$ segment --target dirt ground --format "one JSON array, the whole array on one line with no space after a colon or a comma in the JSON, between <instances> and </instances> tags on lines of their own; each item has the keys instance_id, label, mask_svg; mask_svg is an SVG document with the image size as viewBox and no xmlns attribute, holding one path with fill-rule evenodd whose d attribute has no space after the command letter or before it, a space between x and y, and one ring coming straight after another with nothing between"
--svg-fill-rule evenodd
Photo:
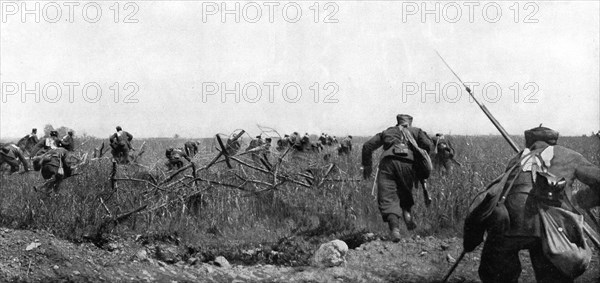
<instances>
[{"instance_id":1,"label":"dirt ground","mask_svg":"<svg viewBox=\"0 0 600 283\"><path fill-rule=\"evenodd\" d=\"M435 282L440 280L460 253L461 239L412 236L397 243L376 239L349 250L346 264L340 267L320 268L308 266L289 266L264 264L244 265L235 264L236 259L231 259L232 263L216 263L214 258L168 241L158 242L134 236L105 244L102 248L90 243L78 244L55 238L52 234L42 231L15 230L0 227L0 282ZM479 282L477 272L480 250L466 255L449 282ZM600 282L598 255L595 251L591 268L576 282ZM534 282L533 272L527 258L527 253L522 252L524 270L520 282ZM268 253L274 256L280 251L258 248L242 250L240 254Z\"/></svg>"}]
</instances>

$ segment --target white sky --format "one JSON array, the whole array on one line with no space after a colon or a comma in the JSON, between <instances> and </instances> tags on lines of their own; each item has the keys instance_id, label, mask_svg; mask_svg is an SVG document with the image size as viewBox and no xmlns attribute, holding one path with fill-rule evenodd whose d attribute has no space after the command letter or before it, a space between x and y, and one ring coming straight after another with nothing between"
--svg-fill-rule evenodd
<instances>
[{"instance_id":1,"label":"white sky","mask_svg":"<svg viewBox=\"0 0 600 283\"><path fill-rule=\"evenodd\" d=\"M542 123L567 135L587 134L600 129L600 92L599 23L600 5L598 1L534 2L535 7L519 2L518 22L514 20L515 2L498 2L502 13L499 22L491 23L481 15L485 2L475 3L473 23L469 21L469 2L457 2L463 14L457 23L450 23L456 10L450 6L437 24L432 14L422 23L419 13L402 18L411 2L384 1L360 1L334 2L324 11L325 2L320 2L319 23L314 22L313 2L297 2L303 14L297 23L288 22L282 15L282 6L289 2L279 2L271 24L268 17L269 7L263 2L255 2L263 11L258 23L250 23L242 16L238 24L230 14L222 24L219 13L202 18L203 2L189 1L130 2L140 8L133 17L139 23L123 23L125 16L133 11L133 6L124 9L127 2L119 2L119 23L113 23L115 1L99 2L103 13L97 23L88 23L82 15L83 2L75 2L73 23L68 22L68 2L55 2L63 9L59 23L47 23L41 1L41 23L36 23L33 15L26 15L25 24L21 19L21 3L16 15L10 15L15 2L3 1L0 28L0 79L4 87L0 107L0 138L24 136L33 126L41 130L47 123L102 137L110 135L118 124L137 137L174 136L205 137L244 128L252 134L259 133L256 124L272 127L283 133L294 131L314 133L327 132L338 135L372 135L394 124L396 113L408 113L415 117L414 124L431 133L442 132L457 134L495 134L496 130L474 103L470 103L465 91L457 102L439 101L430 93L422 103L421 92L403 97L403 86L424 85L431 90L440 83L439 93L454 97L456 92L451 86L444 94L441 88L456 80L434 52L436 48L465 82L479 82L474 92L512 135ZM226 83L231 90L236 82L249 87L249 96L254 97L253 81L262 86L262 98L254 103L243 100L236 104L231 93L222 104L220 94L208 96L203 103L203 83ZM47 87L50 98L56 96L51 81L60 84L63 94L57 102L35 101L35 94L26 94L21 102L22 89L13 95L6 95L15 83L33 89L35 82ZM91 82L99 83L103 93L97 103L85 102L81 86ZM302 97L295 103L285 101L281 88L288 83L297 83L302 89ZM482 84L495 83L501 87L502 95L496 103L482 99ZM123 97L133 89L122 89L129 81L139 86L136 103L123 103ZM324 103L323 98L334 88L322 89L328 81L338 86L337 103ZM526 82L537 86L536 103L525 103L524 98L535 88L523 89ZM317 81L320 86L320 102L314 103L311 87ZM323 23L324 18L337 4L338 10L333 17L339 23ZM110 87L120 82L121 98L115 103ZM269 101L267 82L277 82L273 101ZM77 82L72 103L65 82ZM238 1L247 11L248 19L254 18L254 7ZM514 102L514 83L519 83L520 99ZM539 23L524 23L525 17L532 13ZM54 8L47 6L48 18L54 18ZM493 7L488 9L489 19L496 17ZM487 93L491 99L496 94L490 87ZM89 8L88 15L93 18L95 9ZM291 99L295 94L293 88L287 91ZM237 2L225 2L230 9ZM433 9L434 2L426 2L428 8ZM288 13L292 19L295 10L289 9ZM439 2L441 13L446 2ZM32 10L35 2L27 2Z\"/></svg>"}]
</instances>

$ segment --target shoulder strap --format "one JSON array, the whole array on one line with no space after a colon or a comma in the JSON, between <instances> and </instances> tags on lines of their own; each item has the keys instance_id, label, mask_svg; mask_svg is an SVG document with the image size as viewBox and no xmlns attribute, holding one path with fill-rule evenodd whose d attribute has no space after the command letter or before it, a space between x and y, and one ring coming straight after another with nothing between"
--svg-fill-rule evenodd
<instances>
[{"instance_id":1,"label":"shoulder strap","mask_svg":"<svg viewBox=\"0 0 600 283\"><path fill-rule=\"evenodd\" d=\"M400 126L399 126L401 131L408 140L409 142L414 148L416 150L420 149L416 141L412 135L408 130L407 128Z\"/></svg>"},{"instance_id":2,"label":"shoulder strap","mask_svg":"<svg viewBox=\"0 0 600 283\"><path fill-rule=\"evenodd\" d=\"M503 186L504 186L502 193L499 200L499 204L500 204L504 203L508 194L514 183L519 176L522 170L518 170L517 173L511 181L510 185L509 186L505 186L505 185L510 174L521 165L522 160L530 158L532 158L534 155L539 154L540 151L534 150L535 151L531 151L524 156L521 157L510 169L506 171L504 176L501 182L503 182Z\"/></svg>"}]
</instances>

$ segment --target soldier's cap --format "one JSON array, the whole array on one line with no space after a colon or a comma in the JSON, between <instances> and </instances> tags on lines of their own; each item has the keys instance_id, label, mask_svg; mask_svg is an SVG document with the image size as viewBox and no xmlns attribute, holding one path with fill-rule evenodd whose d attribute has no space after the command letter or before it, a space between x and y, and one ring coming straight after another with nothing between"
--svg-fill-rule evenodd
<instances>
[{"instance_id":1,"label":"soldier's cap","mask_svg":"<svg viewBox=\"0 0 600 283\"><path fill-rule=\"evenodd\" d=\"M436 136L443 136L443 134L441 133L436 133Z\"/></svg>"},{"instance_id":2,"label":"soldier's cap","mask_svg":"<svg viewBox=\"0 0 600 283\"><path fill-rule=\"evenodd\" d=\"M269 137L268 136L265 140L268 142L271 142L273 140Z\"/></svg>"},{"instance_id":3,"label":"soldier's cap","mask_svg":"<svg viewBox=\"0 0 600 283\"><path fill-rule=\"evenodd\" d=\"M50 132L50 136L57 136L58 134L58 132L54 130L53 130L51 131Z\"/></svg>"},{"instance_id":4,"label":"soldier's cap","mask_svg":"<svg viewBox=\"0 0 600 283\"><path fill-rule=\"evenodd\" d=\"M69 130L68 133L70 135L74 134L73 133L73 130Z\"/></svg>"},{"instance_id":5,"label":"soldier's cap","mask_svg":"<svg viewBox=\"0 0 600 283\"><path fill-rule=\"evenodd\" d=\"M116 129L117 131L121 131L123 129L119 126L117 126Z\"/></svg>"},{"instance_id":6,"label":"soldier's cap","mask_svg":"<svg viewBox=\"0 0 600 283\"><path fill-rule=\"evenodd\" d=\"M398 114L396 117L397 121L397 125L408 126L409 126L413 123L412 122L413 117L407 114Z\"/></svg>"},{"instance_id":7,"label":"soldier's cap","mask_svg":"<svg viewBox=\"0 0 600 283\"><path fill-rule=\"evenodd\" d=\"M257 139L260 139L261 137L261 135L256 136Z\"/></svg>"},{"instance_id":8,"label":"soldier's cap","mask_svg":"<svg viewBox=\"0 0 600 283\"><path fill-rule=\"evenodd\" d=\"M289 135L287 134L285 134L284 137L289 137Z\"/></svg>"},{"instance_id":9,"label":"soldier's cap","mask_svg":"<svg viewBox=\"0 0 600 283\"><path fill-rule=\"evenodd\" d=\"M37 128L33 128L32 131L33 132L37 132Z\"/></svg>"},{"instance_id":10,"label":"soldier's cap","mask_svg":"<svg viewBox=\"0 0 600 283\"><path fill-rule=\"evenodd\" d=\"M550 145L556 145L560 133L554 130L540 125L539 127L534 128L524 131L525 139L525 144L528 148L532 146L535 142L540 141L546 142Z\"/></svg>"},{"instance_id":11,"label":"soldier's cap","mask_svg":"<svg viewBox=\"0 0 600 283\"><path fill-rule=\"evenodd\" d=\"M353 137L350 135L348 135L348 138L352 139Z\"/></svg>"}]
</instances>

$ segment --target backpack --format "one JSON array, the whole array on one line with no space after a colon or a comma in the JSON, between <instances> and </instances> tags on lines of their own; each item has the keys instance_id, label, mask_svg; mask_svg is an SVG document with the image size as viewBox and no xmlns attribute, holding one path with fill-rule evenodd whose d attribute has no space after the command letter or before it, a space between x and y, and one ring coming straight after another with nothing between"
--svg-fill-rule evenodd
<instances>
[{"instance_id":1,"label":"backpack","mask_svg":"<svg viewBox=\"0 0 600 283\"><path fill-rule=\"evenodd\" d=\"M412 146L414 158L413 168L415 171L416 177L421 180L428 179L433 169L433 165L430 157L426 150L420 148L412 135L407 128L402 127L401 129L411 146Z\"/></svg>"}]
</instances>

